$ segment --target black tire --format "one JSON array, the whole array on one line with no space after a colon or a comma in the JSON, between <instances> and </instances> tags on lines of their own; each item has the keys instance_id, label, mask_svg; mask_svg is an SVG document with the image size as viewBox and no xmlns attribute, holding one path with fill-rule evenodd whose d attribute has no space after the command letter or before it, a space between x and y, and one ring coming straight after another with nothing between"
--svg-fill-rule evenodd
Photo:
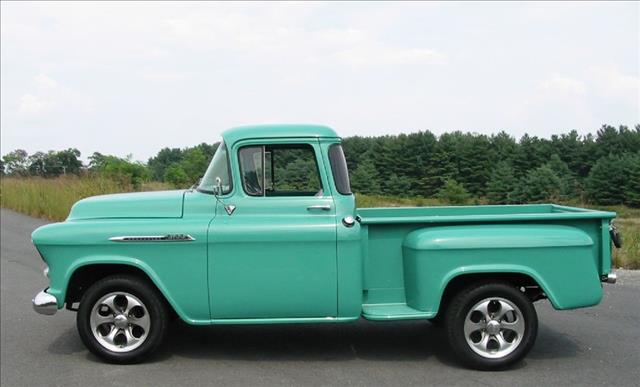
<instances>
[{"instance_id":1,"label":"black tire","mask_svg":"<svg viewBox=\"0 0 640 387\"><path fill-rule=\"evenodd\" d=\"M451 301L446 311L445 318L446 333L450 344L454 352L466 365L479 370L495 370L504 369L521 360L530 350L533 346L537 335L538 323L537 314L531 301L519 289L508 283L502 282L488 282L475 284L461 290ZM489 358L485 356L498 356L499 354L483 356L473 350L465 335L464 327L465 321L470 314L471 308L491 298L502 299L514 304L520 310L524 324L524 334L513 336L513 331L504 333L511 335L515 344L517 340L513 337L519 337L519 344L509 353L497 358ZM489 329L476 334L484 338ZM500 306L500 302L495 300L492 305ZM498 341L493 339L498 348L500 348ZM492 336L488 335L490 342Z\"/></svg>"},{"instance_id":2,"label":"black tire","mask_svg":"<svg viewBox=\"0 0 640 387\"><path fill-rule=\"evenodd\" d=\"M128 275L113 275L105 278L95 283L86 291L81 300L76 320L78 332L85 346L95 355L109 362L123 364L140 362L149 354L155 350L162 342L167 331L169 314L163 297L151 283L139 277ZM109 349L100 343L94 334L91 327L91 314L96 303L107 294L125 292L141 301L148 312L149 328L144 340L138 347L126 352L117 352Z\"/></svg>"}]
</instances>

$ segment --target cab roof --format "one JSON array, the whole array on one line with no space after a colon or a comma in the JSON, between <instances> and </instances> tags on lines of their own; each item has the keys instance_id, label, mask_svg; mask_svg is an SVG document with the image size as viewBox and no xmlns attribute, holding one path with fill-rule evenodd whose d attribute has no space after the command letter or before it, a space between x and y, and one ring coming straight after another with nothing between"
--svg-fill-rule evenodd
<instances>
[{"instance_id":1,"label":"cab roof","mask_svg":"<svg viewBox=\"0 0 640 387\"><path fill-rule=\"evenodd\" d=\"M295 137L300 138L308 137L315 138L337 138L338 136L334 130L327 126L319 125L297 124L273 124L269 125L257 125L236 127L223 131L222 136L228 147L240 140L247 139L266 138L264 139L275 138L291 138Z\"/></svg>"}]
</instances>

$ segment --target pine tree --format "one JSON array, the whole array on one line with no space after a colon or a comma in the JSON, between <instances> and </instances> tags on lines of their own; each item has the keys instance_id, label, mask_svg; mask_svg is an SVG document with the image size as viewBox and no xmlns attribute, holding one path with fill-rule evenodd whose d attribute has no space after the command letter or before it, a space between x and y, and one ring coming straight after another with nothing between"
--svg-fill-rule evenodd
<instances>
[{"instance_id":1,"label":"pine tree","mask_svg":"<svg viewBox=\"0 0 640 387\"><path fill-rule=\"evenodd\" d=\"M351 187L354 192L365 194L380 194L380 185L377 172L373 163L370 159L366 159L360 163L351 174Z\"/></svg>"},{"instance_id":2,"label":"pine tree","mask_svg":"<svg viewBox=\"0 0 640 387\"><path fill-rule=\"evenodd\" d=\"M601 204L608 205L623 204L625 201L625 188L628 176L626 176L627 169L624 165L624 161L622 157L613 155L609 155L599 159L591 170L587 179L585 187L587 196L591 202Z\"/></svg>"},{"instance_id":3,"label":"pine tree","mask_svg":"<svg viewBox=\"0 0 640 387\"><path fill-rule=\"evenodd\" d=\"M489 182L487 186L487 198L491 204L507 204L512 203L516 200L513 196L517 183L513 169L508 162L501 161L496 166L492 174Z\"/></svg>"},{"instance_id":4,"label":"pine tree","mask_svg":"<svg viewBox=\"0 0 640 387\"><path fill-rule=\"evenodd\" d=\"M439 199L449 204L460 205L468 203L470 196L469 192L460 184L453 179L448 179L438 193Z\"/></svg>"},{"instance_id":5,"label":"pine tree","mask_svg":"<svg viewBox=\"0 0 640 387\"><path fill-rule=\"evenodd\" d=\"M391 195L398 196L404 196L402 197L410 196L408 194L411 184L410 180L406 177L397 175L395 173L390 176L387 186L387 190Z\"/></svg>"},{"instance_id":6,"label":"pine tree","mask_svg":"<svg viewBox=\"0 0 640 387\"><path fill-rule=\"evenodd\" d=\"M577 182L574 175L570 170L566 163L556 154L553 154L550 159L545 165L551 169L560 180L560 184L559 199L564 200L579 196L577 190Z\"/></svg>"},{"instance_id":7,"label":"pine tree","mask_svg":"<svg viewBox=\"0 0 640 387\"><path fill-rule=\"evenodd\" d=\"M624 201L626 205L634 207L640 207L640 152L635 154L627 155L623 161L626 168L626 181L624 187L624 193L625 197Z\"/></svg>"},{"instance_id":8,"label":"pine tree","mask_svg":"<svg viewBox=\"0 0 640 387\"><path fill-rule=\"evenodd\" d=\"M556 200L561 196L562 182L560 178L546 164L529 172L524 180L525 185L522 189L525 202L534 203L548 202Z\"/></svg>"}]
</instances>

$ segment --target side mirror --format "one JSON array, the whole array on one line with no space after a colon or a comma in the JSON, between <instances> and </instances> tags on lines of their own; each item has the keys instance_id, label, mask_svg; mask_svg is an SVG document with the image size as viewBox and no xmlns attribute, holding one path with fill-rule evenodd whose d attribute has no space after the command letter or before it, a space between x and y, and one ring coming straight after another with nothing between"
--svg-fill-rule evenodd
<instances>
[{"instance_id":1,"label":"side mirror","mask_svg":"<svg viewBox=\"0 0 640 387\"><path fill-rule=\"evenodd\" d=\"M216 184L215 191L215 195L222 195L222 182L220 177L216 177L215 180Z\"/></svg>"},{"instance_id":2,"label":"side mirror","mask_svg":"<svg viewBox=\"0 0 640 387\"><path fill-rule=\"evenodd\" d=\"M236 206L232 204L226 204L221 201L218 196L223 194L222 187L222 182L220 177L216 177L215 179L216 185L214 189L214 195L216 199L216 201L220 203L224 208L228 215L232 215L236 208Z\"/></svg>"}]
</instances>

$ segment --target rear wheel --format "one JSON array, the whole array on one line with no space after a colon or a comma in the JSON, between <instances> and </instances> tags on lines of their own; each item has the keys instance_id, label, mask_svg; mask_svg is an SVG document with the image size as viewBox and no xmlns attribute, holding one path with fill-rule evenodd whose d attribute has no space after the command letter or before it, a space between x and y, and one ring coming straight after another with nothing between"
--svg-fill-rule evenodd
<instances>
[{"instance_id":1,"label":"rear wheel","mask_svg":"<svg viewBox=\"0 0 640 387\"><path fill-rule=\"evenodd\" d=\"M110 362L125 363L131 363L139 361L161 344L167 327L168 316L166 308L162 299L155 289L142 279L132 276L110 276L96 283L86 291L82 299L77 316L77 328L83 342L92 353Z\"/></svg>"},{"instance_id":2,"label":"rear wheel","mask_svg":"<svg viewBox=\"0 0 640 387\"><path fill-rule=\"evenodd\" d=\"M445 320L448 339L454 351L462 361L474 368L486 370L502 369L509 366L520 360L527 354L534 344L537 334L537 315L532 303L523 293L508 283L496 282L492 283L477 284L464 289L454 297L446 313Z\"/></svg>"}]
</instances>

